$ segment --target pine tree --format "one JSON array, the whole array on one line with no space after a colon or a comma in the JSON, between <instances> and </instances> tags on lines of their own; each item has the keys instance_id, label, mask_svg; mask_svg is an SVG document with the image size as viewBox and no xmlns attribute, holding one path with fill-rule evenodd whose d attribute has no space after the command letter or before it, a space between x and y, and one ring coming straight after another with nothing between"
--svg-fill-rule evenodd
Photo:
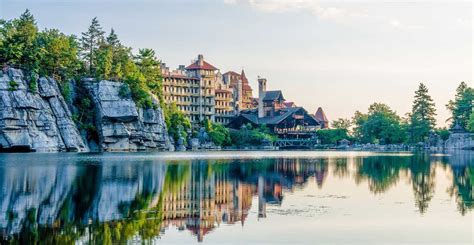
<instances>
[{"instance_id":1,"label":"pine tree","mask_svg":"<svg viewBox=\"0 0 474 245\"><path fill-rule=\"evenodd\" d=\"M118 37L113 28L112 28L109 35L107 36L106 41L109 45L113 47L117 47L121 46L120 39L119 41Z\"/></svg>"},{"instance_id":2,"label":"pine tree","mask_svg":"<svg viewBox=\"0 0 474 245\"><path fill-rule=\"evenodd\" d=\"M97 51L100 45L104 40L104 32L98 21L97 17L94 17L87 31L82 33L81 44L81 49L83 58L85 59L88 66L89 71L89 75L94 75L95 65L95 60Z\"/></svg>"},{"instance_id":3,"label":"pine tree","mask_svg":"<svg viewBox=\"0 0 474 245\"><path fill-rule=\"evenodd\" d=\"M474 89L469 87L465 82L461 82L461 83L456 90L455 100L450 100L448 104L446 105L448 109L452 112L452 117L450 118L453 123L458 122L462 127L467 128L469 120L472 113L473 107L474 93Z\"/></svg>"},{"instance_id":4,"label":"pine tree","mask_svg":"<svg viewBox=\"0 0 474 245\"><path fill-rule=\"evenodd\" d=\"M419 87L415 94L412 110L410 116L411 120L411 138L412 142L416 142L423 141L429 136L430 131L434 129L436 125L436 118L435 120L436 112L435 105L432 98L429 94L428 88L422 83L420 83Z\"/></svg>"}]
</instances>

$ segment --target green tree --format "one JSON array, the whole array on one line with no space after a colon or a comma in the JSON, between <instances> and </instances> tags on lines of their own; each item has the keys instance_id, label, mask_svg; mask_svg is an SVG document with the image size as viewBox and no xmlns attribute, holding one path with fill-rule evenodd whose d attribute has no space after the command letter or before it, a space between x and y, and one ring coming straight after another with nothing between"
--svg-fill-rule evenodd
<instances>
[{"instance_id":1,"label":"green tree","mask_svg":"<svg viewBox=\"0 0 474 245\"><path fill-rule=\"evenodd\" d=\"M176 141L182 136L186 141L187 136L187 132L191 130L191 123L188 117L181 111L177 107L175 103L172 103L164 107L165 120L169 135Z\"/></svg>"},{"instance_id":2,"label":"green tree","mask_svg":"<svg viewBox=\"0 0 474 245\"><path fill-rule=\"evenodd\" d=\"M112 48L108 45L104 43L100 47L97 51L96 64L97 62L96 69L96 77L100 78L101 79L109 80L111 76L112 72L113 64L113 57Z\"/></svg>"},{"instance_id":3,"label":"green tree","mask_svg":"<svg viewBox=\"0 0 474 245\"><path fill-rule=\"evenodd\" d=\"M163 104L162 87L162 75L160 65L161 63L156 57L155 51L153 49L149 49L139 49L139 54L135 57L136 63L140 71L143 75L145 79L147 86L151 93L155 94L159 99L161 104Z\"/></svg>"},{"instance_id":4,"label":"green tree","mask_svg":"<svg viewBox=\"0 0 474 245\"><path fill-rule=\"evenodd\" d=\"M80 67L80 62L78 58L78 44L74 36L68 36L55 29L50 29L39 33L35 43L40 51L39 64L39 70L38 72L40 76L52 76L63 80L74 77Z\"/></svg>"},{"instance_id":5,"label":"green tree","mask_svg":"<svg viewBox=\"0 0 474 245\"><path fill-rule=\"evenodd\" d=\"M354 131L357 140L363 143L374 143L387 144L400 143L404 142L406 135L401 119L388 105L380 103L373 103L369 108L368 114L357 112L356 113L353 120L355 127Z\"/></svg>"},{"instance_id":6,"label":"green tree","mask_svg":"<svg viewBox=\"0 0 474 245\"><path fill-rule=\"evenodd\" d=\"M410 115L410 142L416 142L425 141L429 135L430 131L434 129L436 124L436 118L435 120L436 112L435 105L432 98L429 94L428 88L421 82L418 89L415 93L414 102L413 101L412 111Z\"/></svg>"},{"instance_id":7,"label":"green tree","mask_svg":"<svg viewBox=\"0 0 474 245\"><path fill-rule=\"evenodd\" d=\"M474 113L471 113L470 119L468 125L468 129L472 132L474 132Z\"/></svg>"},{"instance_id":8,"label":"green tree","mask_svg":"<svg viewBox=\"0 0 474 245\"><path fill-rule=\"evenodd\" d=\"M446 107L451 111L452 117L450 118L453 123L457 121L462 127L467 128L469 120L471 116L473 108L474 93L474 89L469 87L465 82L461 82L456 91L455 100L450 100Z\"/></svg>"},{"instance_id":9,"label":"green tree","mask_svg":"<svg viewBox=\"0 0 474 245\"><path fill-rule=\"evenodd\" d=\"M328 145L329 144L336 144L343 139L351 140L346 129L342 129L340 128L338 129L323 129L319 130L316 132L318 137L322 144Z\"/></svg>"},{"instance_id":10,"label":"green tree","mask_svg":"<svg viewBox=\"0 0 474 245\"><path fill-rule=\"evenodd\" d=\"M349 130L352 125L352 124L351 120L347 119L340 118L332 122L332 128L337 129L343 129L349 131Z\"/></svg>"},{"instance_id":11,"label":"green tree","mask_svg":"<svg viewBox=\"0 0 474 245\"><path fill-rule=\"evenodd\" d=\"M226 146L231 145L231 139L229 130L222 125L220 124L215 123L211 123L211 125L208 131L208 135L215 145L220 146Z\"/></svg>"},{"instance_id":12,"label":"green tree","mask_svg":"<svg viewBox=\"0 0 474 245\"><path fill-rule=\"evenodd\" d=\"M7 63L19 66L27 70L36 71L39 65L38 58L39 53L36 47L35 42L38 32L38 28L35 20L28 8L18 19L14 19L10 21L0 21L0 37L1 41L0 52L0 63Z\"/></svg>"},{"instance_id":13,"label":"green tree","mask_svg":"<svg viewBox=\"0 0 474 245\"><path fill-rule=\"evenodd\" d=\"M104 32L101 27L97 17L94 17L87 31L82 33L81 44L81 52L82 56L85 60L88 68L89 75L95 75L96 58L97 52L101 44L104 40Z\"/></svg>"}]
</instances>

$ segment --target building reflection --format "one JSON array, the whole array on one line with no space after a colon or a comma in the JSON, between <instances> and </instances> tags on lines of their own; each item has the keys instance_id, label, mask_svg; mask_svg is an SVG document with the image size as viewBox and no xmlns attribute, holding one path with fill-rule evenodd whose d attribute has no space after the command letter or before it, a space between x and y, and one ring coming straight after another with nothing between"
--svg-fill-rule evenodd
<instances>
[{"instance_id":1,"label":"building reflection","mask_svg":"<svg viewBox=\"0 0 474 245\"><path fill-rule=\"evenodd\" d=\"M473 195L474 167L470 157L436 157L425 155L416 155L412 157L360 157L356 158L280 159L255 160L251 163L243 160L196 160L173 162L142 161L130 163L118 162L80 162L76 164L58 164L45 167L18 167L0 168L0 230L3 242L29 243L43 241L52 243L85 242L108 243L121 243L134 239L155 239L165 234L169 228L192 232L198 241L203 241L205 236L223 224L244 225L252 207L252 201L256 199L257 219L267 218L267 206L281 205L287 192L299 191L314 180L318 188L323 188L330 172L338 178L353 178L357 184L367 181L369 190L375 194L382 194L398 183L402 177L407 179L412 185L416 206L421 214L426 212L434 193L436 183L434 162L439 163L452 172L452 186L448 191L457 202L459 212L463 215L473 209Z\"/></svg>"}]
</instances>

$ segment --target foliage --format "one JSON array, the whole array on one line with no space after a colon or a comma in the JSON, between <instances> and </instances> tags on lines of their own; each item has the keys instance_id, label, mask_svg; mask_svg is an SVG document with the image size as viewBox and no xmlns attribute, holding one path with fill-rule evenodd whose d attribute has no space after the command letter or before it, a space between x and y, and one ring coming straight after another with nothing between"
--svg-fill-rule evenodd
<instances>
[{"instance_id":1,"label":"foliage","mask_svg":"<svg viewBox=\"0 0 474 245\"><path fill-rule=\"evenodd\" d=\"M351 120L347 119L340 118L332 122L332 127L336 129L343 129L347 131L349 130L352 125L352 124Z\"/></svg>"},{"instance_id":2,"label":"foliage","mask_svg":"<svg viewBox=\"0 0 474 245\"><path fill-rule=\"evenodd\" d=\"M94 17L91 22L91 24L86 32L82 32L81 43L81 55L86 62L87 68L90 76L95 74L95 72L97 63L96 60L97 53L100 45L104 40L104 32L98 21L97 17Z\"/></svg>"},{"instance_id":3,"label":"foliage","mask_svg":"<svg viewBox=\"0 0 474 245\"><path fill-rule=\"evenodd\" d=\"M470 119L468 125L468 129L472 132L474 132L474 113L471 113Z\"/></svg>"},{"instance_id":4,"label":"foliage","mask_svg":"<svg viewBox=\"0 0 474 245\"><path fill-rule=\"evenodd\" d=\"M38 34L35 43L39 52L39 61L38 72L40 76L50 76L58 78L62 81L75 76L80 67L80 62L78 58L78 44L74 36L68 36L55 29L46 30Z\"/></svg>"},{"instance_id":5,"label":"foliage","mask_svg":"<svg viewBox=\"0 0 474 245\"><path fill-rule=\"evenodd\" d=\"M68 82L66 82L62 84L60 88L61 88L61 93L63 97L67 103L71 103L72 101L72 91L71 84Z\"/></svg>"},{"instance_id":6,"label":"foliage","mask_svg":"<svg viewBox=\"0 0 474 245\"><path fill-rule=\"evenodd\" d=\"M255 146L262 145L265 141L269 142L273 142L277 140L277 136L271 133L269 129L264 125L262 125L258 128L253 128L251 124L243 125L240 130L230 130L231 141L233 145L240 146L250 146L248 145Z\"/></svg>"},{"instance_id":7,"label":"foliage","mask_svg":"<svg viewBox=\"0 0 474 245\"><path fill-rule=\"evenodd\" d=\"M337 128L335 129L323 129L316 131L317 135L321 142L321 144L326 144L324 145L331 144L337 144L341 139L351 140L351 138L348 134L348 130L346 129L341 128Z\"/></svg>"},{"instance_id":8,"label":"foliage","mask_svg":"<svg viewBox=\"0 0 474 245\"><path fill-rule=\"evenodd\" d=\"M164 107L165 120L169 135L177 142L181 136L186 142L188 133L191 129L191 123L188 117L181 111L177 108L176 104L172 103Z\"/></svg>"},{"instance_id":9,"label":"foliage","mask_svg":"<svg viewBox=\"0 0 474 245\"><path fill-rule=\"evenodd\" d=\"M163 104L162 85L162 75L160 66L161 62L157 59L155 55L155 51L151 49L140 49L139 54L135 57L135 61L138 67L139 71L143 74L145 80L146 85L151 92L159 98L161 104Z\"/></svg>"},{"instance_id":10,"label":"foliage","mask_svg":"<svg viewBox=\"0 0 474 245\"><path fill-rule=\"evenodd\" d=\"M439 128L435 130L435 133L441 137L441 139L445 141L446 140L449 138L450 134L449 130L445 128Z\"/></svg>"},{"instance_id":11,"label":"foliage","mask_svg":"<svg viewBox=\"0 0 474 245\"><path fill-rule=\"evenodd\" d=\"M406 135L401 119L388 105L380 103L375 103L369 106L368 114L364 114L358 111L354 115L353 122L355 126L354 130L354 134L357 140L362 143L369 143L392 144L401 143L405 141Z\"/></svg>"},{"instance_id":12,"label":"foliage","mask_svg":"<svg viewBox=\"0 0 474 245\"><path fill-rule=\"evenodd\" d=\"M32 74L31 73L30 78L28 85L29 91L33 93L37 92L38 89L37 78L36 74Z\"/></svg>"},{"instance_id":13,"label":"foliage","mask_svg":"<svg viewBox=\"0 0 474 245\"><path fill-rule=\"evenodd\" d=\"M15 91L17 90L19 85L16 81L12 80L9 82L9 86L8 91Z\"/></svg>"},{"instance_id":14,"label":"foliage","mask_svg":"<svg viewBox=\"0 0 474 245\"><path fill-rule=\"evenodd\" d=\"M35 42L38 32L38 28L34 18L28 9L18 18L8 21L2 21L0 24L0 63L6 63L18 66L26 70L37 70L39 53L35 44Z\"/></svg>"},{"instance_id":15,"label":"foliage","mask_svg":"<svg viewBox=\"0 0 474 245\"><path fill-rule=\"evenodd\" d=\"M463 128L467 128L473 109L474 89L468 86L465 82L461 82L456 91L455 100L450 100L446 107L450 110L452 115L451 119L453 123L457 121Z\"/></svg>"},{"instance_id":16,"label":"foliage","mask_svg":"<svg viewBox=\"0 0 474 245\"><path fill-rule=\"evenodd\" d=\"M419 87L415 94L412 110L410 117L410 140L412 143L421 142L425 141L429 135L431 130L433 130L436 124L436 118L435 120L436 112L435 105L432 98L428 93L428 88L422 83L420 83Z\"/></svg>"},{"instance_id":17,"label":"foliage","mask_svg":"<svg viewBox=\"0 0 474 245\"><path fill-rule=\"evenodd\" d=\"M204 126L210 138L215 145L220 146L227 146L231 145L231 138L230 133L228 129L222 125L217 123L212 123L208 119L204 120Z\"/></svg>"}]
</instances>

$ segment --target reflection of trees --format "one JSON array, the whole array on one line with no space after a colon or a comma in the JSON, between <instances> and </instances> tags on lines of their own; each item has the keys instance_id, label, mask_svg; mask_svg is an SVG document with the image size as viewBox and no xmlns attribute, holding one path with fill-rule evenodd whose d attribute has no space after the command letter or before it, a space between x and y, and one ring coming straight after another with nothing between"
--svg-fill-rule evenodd
<instances>
[{"instance_id":1,"label":"reflection of trees","mask_svg":"<svg viewBox=\"0 0 474 245\"><path fill-rule=\"evenodd\" d=\"M452 185L448 190L451 196L455 196L455 197L459 212L464 215L470 210L474 208L474 197L473 192L474 188L474 166L453 166L452 171L453 169L453 181Z\"/></svg>"},{"instance_id":2,"label":"reflection of trees","mask_svg":"<svg viewBox=\"0 0 474 245\"><path fill-rule=\"evenodd\" d=\"M435 190L435 169L430 163L428 155L416 155L410 159L411 161L409 168L410 168L411 178L415 200L415 204L418 208L421 213L425 213L432 198L434 194Z\"/></svg>"},{"instance_id":3,"label":"reflection of trees","mask_svg":"<svg viewBox=\"0 0 474 245\"><path fill-rule=\"evenodd\" d=\"M377 194L382 193L386 191L391 187L396 184L399 179L399 174L402 168L406 168L409 158L402 157L382 156L371 156L373 157L362 158L358 159L356 164L357 168L355 176L355 180L357 184L364 180L368 180L369 184L369 188L372 192Z\"/></svg>"},{"instance_id":4,"label":"reflection of trees","mask_svg":"<svg viewBox=\"0 0 474 245\"><path fill-rule=\"evenodd\" d=\"M348 159L346 158L338 158L334 160L333 164L334 166L333 175L338 177L340 178L344 178L349 176L348 161Z\"/></svg>"}]
</instances>

